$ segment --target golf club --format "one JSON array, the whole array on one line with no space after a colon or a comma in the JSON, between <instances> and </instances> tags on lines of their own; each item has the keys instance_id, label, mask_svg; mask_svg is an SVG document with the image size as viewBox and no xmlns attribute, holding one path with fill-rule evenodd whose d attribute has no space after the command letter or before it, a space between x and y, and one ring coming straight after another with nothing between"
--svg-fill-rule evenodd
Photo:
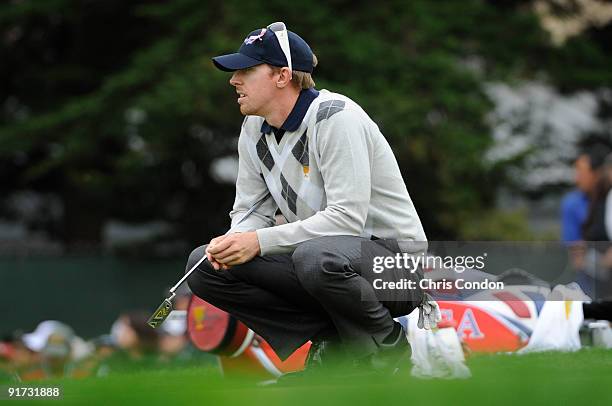
<instances>
[{"instance_id":1,"label":"golf club","mask_svg":"<svg viewBox=\"0 0 612 406\"><path fill-rule=\"evenodd\" d=\"M174 286L169 290L170 296L166 298L149 319L146 323L153 328L155 328L162 324L167 318L173 309L173 299L176 295L175 291L192 273L203 261L208 260L205 251L203 256ZM269 193L265 195L252 206L239 221L226 232L225 235L229 234L236 227L249 217L270 195Z\"/></svg>"}]
</instances>

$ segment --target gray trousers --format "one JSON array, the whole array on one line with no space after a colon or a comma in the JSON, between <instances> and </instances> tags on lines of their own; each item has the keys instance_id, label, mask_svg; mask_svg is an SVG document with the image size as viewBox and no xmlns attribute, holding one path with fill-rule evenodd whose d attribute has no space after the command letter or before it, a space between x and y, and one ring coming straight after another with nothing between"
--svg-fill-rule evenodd
<instances>
[{"instance_id":1,"label":"gray trousers","mask_svg":"<svg viewBox=\"0 0 612 406\"><path fill-rule=\"evenodd\" d=\"M231 314L266 340L281 358L285 359L308 340L338 337L348 350L355 351L355 356L364 356L377 351L378 345L393 330L393 317L409 314L422 300L421 290L398 290L391 301L386 294L385 301L380 301L372 284L372 272L362 272L361 261L362 242L371 241L360 237L346 236L330 236L313 239L300 244L292 254L257 256L250 261L223 271L217 271L205 260L187 280L190 288L194 294L213 305ZM390 240L375 240L373 245L376 255L391 256L398 252L397 242ZM188 270L204 255L206 246L200 246L191 253L187 265ZM406 277L405 273L397 273L396 280Z\"/></svg>"}]
</instances>

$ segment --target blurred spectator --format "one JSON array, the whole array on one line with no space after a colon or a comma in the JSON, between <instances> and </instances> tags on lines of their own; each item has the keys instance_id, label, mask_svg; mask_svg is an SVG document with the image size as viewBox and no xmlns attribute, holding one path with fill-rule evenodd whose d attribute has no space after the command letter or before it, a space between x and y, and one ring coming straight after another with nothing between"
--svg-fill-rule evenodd
<instances>
[{"instance_id":1,"label":"blurred spectator","mask_svg":"<svg viewBox=\"0 0 612 406\"><path fill-rule=\"evenodd\" d=\"M567 243L570 250L570 256L573 267L577 271L576 280L587 294L593 295L595 282L593 267L587 263L587 249L585 241L602 241L599 228L599 220L603 219L602 194L606 188L607 182L603 175L603 166L606 156L611 151L607 144L588 140L582 152L575 161L575 180L577 189L565 196L562 203L562 240Z\"/></svg>"},{"instance_id":2,"label":"blurred spectator","mask_svg":"<svg viewBox=\"0 0 612 406\"><path fill-rule=\"evenodd\" d=\"M562 201L561 208L561 238L567 245L570 250L570 256L574 270L582 270L584 267L584 251L585 249L583 241L582 226L587 217L589 204L589 196L593 191L596 180L596 174L592 169L589 154L585 151L579 155L574 164L576 189L566 194Z\"/></svg>"},{"instance_id":3,"label":"blurred spectator","mask_svg":"<svg viewBox=\"0 0 612 406\"><path fill-rule=\"evenodd\" d=\"M181 358L181 353L188 347L189 341L187 335L187 312L191 296L188 290L182 289L178 289L174 304L174 309L166 321L162 325L160 331L159 349L160 351L160 360L165 361L169 361L176 358Z\"/></svg>"},{"instance_id":4,"label":"blurred spectator","mask_svg":"<svg viewBox=\"0 0 612 406\"><path fill-rule=\"evenodd\" d=\"M610 241L612 234L612 154L609 154L605 159L602 171L602 176L596 187L596 193L592 202L588 216L584 224L585 239L588 241ZM593 252L595 259L593 277L596 284L597 292L597 297L605 297L609 299L612 294L612 280L611 276L612 264L612 248L610 244L592 243L594 247Z\"/></svg>"},{"instance_id":5,"label":"blurred spectator","mask_svg":"<svg viewBox=\"0 0 612 406\"><path fill-rule=\"evenodd\" d=\"M605 176L607 171L603 168L610 150L602 145L597 147L589 156L591 171L590 181L589 204L587 215L582 226L583 239L586 241L609 241L609 237L606 231L605 213L607 196L610 189L610 182L607 176Z\"/></svg>"},{"instance_id":6,"label":"blurred spectator","mask_svg":"<svg viewBox=\"0 0 612 406\"><path fill-rule=\"evenodd\" d=\"M594 206L592 224L585 222L585 226L587 229L588 237L605 239L610 242L612 234L612 152L605 159L602 176L602 181L599 188L600 195L598 199L600 201ZM612 288L611 290L612 279L609 274L612 267L612 247L608 244L601 258L601 269L598 274L601 296L605 296L603 300L596 300L590 303L583 303L584 318L612 321Z\"/></svg>"},{"instance_id":7,"label":"blurred spectator","mask_svg":"<svg viewBox=\"0 0 612 406\"><path fill-rule=\"evenodd\" d=\"M21 335L5 345L10 345L10 350L7 354L8 366L15 379L24 381L71 376L72 377L83 376L82 370L77 367L77 359L84 359L89 355L88 346L79 338L75 335L73 329L60 321L48 320L40 323L33 332Z\"/></svg>"},{"instance_id":8,"label":"blurred spectator","mask_svg":"<svg viewBox=\"0 0 612 406\"><path fill-rule=\"evenodd\" d=\"M147 312L138 310L128 312L121 315L111 328L111 335L118 348L122 350L131 360L139 360L146 356L156 352L158 345L158 330L152 329L147 323L149 316Z\"/></svg>"},{"instance_id":9,"label":"blurred spectator","mask_svg":"<svg viewBox=\"0 0 612 406\"><path fill-rule=\"evenodd\" d=\"M583 237L589 247L585 256L586 261L584 271L585 280L591 284L589 293L594 297L601 298L611 293L609 287L609 274L611 266L610 259L611 254L609 244L601 242L611 241L606 230L606 203L611 184L606 174L605 162L610 150L603 145L599 145L595 154L591 155L591 166L597 175L590 198L588 213L582 228Z\"/></svg>"},{"instance_id":10,"label":"blurred spectator","mask_svg":"<svg viewBox=\"0 0 612 406\"><path fill-rule=\"evenodd\" d=\"M71 349L70 342L72 338L72 333L69 334L64 331L56 331L49 335L46 343L41 352L41 365L45 372L47 377L51 377L58 378L71 375L71 368L73 367L70 356L71 354Z\"/></svg>"},{"instance_id":11,"label":"blurred spectator","mask_svg":"<svg viewBox=\"0 0 612 406\"><path fill-rule=\"evenodd\" d=\"M609 151L609 147L605 144L594 142L589 139L584 143L586 144L574 164L576 189L568 193L563 199L561 207L562 233L562 241L570 243L585 240L583 236L582 227L588 215L589 209L589 204L593 199L597 191L597 187L602 177L602 172L601 168L606 156Z\"/></svg>"},{"instance_id":12,"label":"blurred spectator","mask_svg":"<svg viewBox=\"0 0 612 406\"><path fill-rule=\"evenodd\" d=\"M149 313L141 310L135 310L122 313L112 326L109 336L103 336L94 341L96 345L95 358L95 370L91 373L97 376L105 376L113 373L155 368L157 364L159 337L158 330L152 329L147 323Z\"/></svg>"},{"instance_id":13,"label":"blurred spectator","mask_svg":"<svg viewBox=\"0 0 612 406\"><path fill-rule=\"evenodd\" d=\"M594 175L590 165L590 160L586 154L581 154L575 162L575 182L577 188L566 194L562 201L561 208L561 233L562 241L569 243L576 242L583 240L582 235L581 228L587 215L589 201L588 196L593 188L594 182Z\"/></svg>"},{"instance_id":14,"label":"blurred spectator","mask_svg":"<svg viewBox=\"0 0 612 406\"><path fill-rule=\"evenodd\" d=\"M190 291L184 291L176 299L175 305L176 309L159 329L153 329L146 324L149 314L144 311L123 312L111 328L111 334L104 335L87 342L77 337L72 328L61 322L49 320L40 323L34 331L26 334L16 333L3 337L0 341L0 382L25 381L65 377L104 376L114 373L156 368L161 364L166 368L171 367L217 365L215 356L199 351L190 343L187 332L187 310L191 297Z\"/></svg>"}]
</instances>

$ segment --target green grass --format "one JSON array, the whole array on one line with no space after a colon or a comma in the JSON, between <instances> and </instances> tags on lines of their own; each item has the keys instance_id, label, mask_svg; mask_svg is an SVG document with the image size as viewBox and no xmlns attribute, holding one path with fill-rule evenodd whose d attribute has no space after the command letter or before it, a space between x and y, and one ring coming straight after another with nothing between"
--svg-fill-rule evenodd
<instances>
[{"instance_id":1,"label":"green grass","mask_svg":"<svg viewBox=\"0 0 612 406\"><path fill-rule=\"evenodd\" d=\"M612 405L612 351L586 349L576 353L547 353L524 355L476 355L467 362L474 376L465 380L422 380L406 376L381 379L349 379L338 374L334 379L322 378L290 387L258 387L252 378L222 378L213 367L160 370L119 374L101 378L48 381L47 385L60 384L64 391L64 401L50 401L55 404L95 405L100 404L156 405L185 404L214 405L286 405L290 406L311 405L423 405L442 404L446 405L505 404L520 405L531 404L555 406L560 405Z\"/></svg>"}]
</instances>

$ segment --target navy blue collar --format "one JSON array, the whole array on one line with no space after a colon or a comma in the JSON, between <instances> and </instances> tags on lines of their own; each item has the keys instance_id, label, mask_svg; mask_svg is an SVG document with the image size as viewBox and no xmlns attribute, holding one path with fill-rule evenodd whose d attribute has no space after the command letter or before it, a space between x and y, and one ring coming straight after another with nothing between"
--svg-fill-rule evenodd
<instances>
[{"instance_id":1,"label":"navy blue collar","mask_svg":"<svg viewBox=\"0 0 612 406\"><path fill-rule=\"evenodd\" d=\"M295 105L285 121L279 128L276 128L264 121L261 127L261 132L267 134L273 131L277 137L281 137L287 131L291 132L297 130L302 122L307 111L313 101L318 97L319 93L315 88L301 90Z\"/></svg>"}]
</instances>

